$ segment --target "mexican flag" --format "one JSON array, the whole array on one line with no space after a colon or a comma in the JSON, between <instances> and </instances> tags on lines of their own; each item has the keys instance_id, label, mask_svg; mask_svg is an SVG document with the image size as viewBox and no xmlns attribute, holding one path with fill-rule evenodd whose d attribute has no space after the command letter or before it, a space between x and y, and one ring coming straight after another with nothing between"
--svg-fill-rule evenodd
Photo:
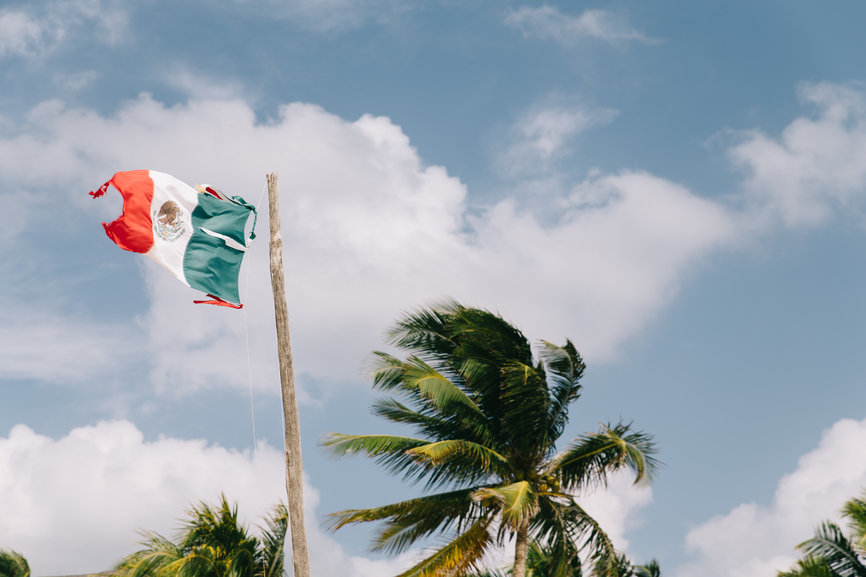
<instances>
[{"instance_id":1,"label":"mexican flag","mask_svg":"<svg viewBox=\"0 0 866 577\"><path fill-rule=\"evenodd\" d=\"M155 171L138 170L117 173L96 191L88 193L94 198L102 197L112 184L124 198L122 215L110 223L102 223L107 235L122 249L146 255L165 267L186 285L206 293L212 300L194 302L242 309L238 289L238 280L243 256L255 234L251 232L249 239L245 239L245 227L251 213L255 214L257 209L238 196L229 196L208 185L193 188L169 175Z\"/></svg>"}]
</instances>

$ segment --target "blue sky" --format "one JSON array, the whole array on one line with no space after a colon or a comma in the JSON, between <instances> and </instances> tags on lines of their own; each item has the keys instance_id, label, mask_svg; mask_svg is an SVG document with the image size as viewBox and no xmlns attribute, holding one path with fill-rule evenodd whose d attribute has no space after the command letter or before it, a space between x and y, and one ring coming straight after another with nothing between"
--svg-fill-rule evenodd
<instances>
[{"instance_id":1,"label":"blue sky","mask_svg":"<svg viewBox=\"0 0 866 577\"><path fill-rule=\"evenodd\" d=\"M92 201L86 194L119 170L159 169L192 184L207 182L257 204L268 172L280 171L288 293L299 387L314 575L386 577L412 561L369 554L367 527L326 535L317 524L328 511L378 504L418 493L363 461L330 462L315 445L323 433L385 431L366 411L374 398L359 367L402 310L446 296L502 313L534 339L573 340L590 365L566 438L622 418L657 437L665 467L650 489L636 490L617 478L606 493L580 496L636 562L656 557L669 575L771 575L795 559L794 546L866 483L866 388L863 384L866 157L866 90L861 27L866 9L860 2L580 2L349 0L146 1L56 0L2 3L0 22L0 209L7 217L0 236L0 546L24 551L38 576L102 571L133 549L137 528L170 532L187 504L225 491L251 522L281 495L281 420L264 220L241 277L247 313L191 305L197 294L146 259L121 251L106 238L99 223L120 214L119 194ZM259 447L254 455L251 392Z\"/></svg>"}]
</instances>

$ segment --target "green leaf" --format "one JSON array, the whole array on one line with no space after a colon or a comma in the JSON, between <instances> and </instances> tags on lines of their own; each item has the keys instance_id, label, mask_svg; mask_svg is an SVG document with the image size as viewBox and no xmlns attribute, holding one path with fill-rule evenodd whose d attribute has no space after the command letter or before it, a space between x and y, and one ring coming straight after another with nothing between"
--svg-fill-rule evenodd
<instances>
[{"instance_id":1,"label":"green leaf","mask_svg":"<svg viewBox=\"0 0 866 577\"><path fill-rule=\"evenodd\" d=\"M644 565L639 565L634 567L634 577L661 577L660 567L657 560L653 559Z\"/></svg>"},{"instance_id":2,"label":"green leaf","mask_svg":"<svg viewBox=\"0 0 866 577\"><path fill-rule=\"evenodd\" d=\"M502 486L484 487L473 492L473 498L478 501L489 498L493 498L498 502L503 523L507 525L514 530L534 514L538 505L538 499L531 484L527 481L521 481Z\"/></svg>"},{"instance_id":3,"label":"green leaf","mask_svg":"<svg viewBox=\"0 0 866 577\"><path fill-rule=\"evenodd\" d=\"M839 574L831 570L827 564L825 559L819 558L807 557L796 562L793 568L788 571L776 573L778 577L839 577Z\"/></svg>"},{"instance_id":4,"label":"green leaf","mask_svg":"<svg viewBox=\"0 0 866 577\"><path fill-rule=\"evenodd\" d=\"M487 517L482 517L449 543L397 577L438 577L446 575L461 575L476 568L481 561L488 548L493 544L494 540L489 530L492 519Z\"/></svg>"},{"instance_id":5,"label":"green leaf","mask_svg":"<svg viewBox=\"0 0 866 577\"><path fill-rule=\"evenodd\" d=\"M608 474L628 467L635 473L635 484L643 484L649 482L658 468L658 463L652 455L657 452L651 436L638 432L630 432L630 427L621 423L614 427L606 426L598 433L583 435L555 459L552 468L561 476L563 487L573 492L599 483L606 486Z\"/></svg>"},{"instance_id":6,"label":"green leaf","mask_svg":"<svg viewBox=\"0 0 866 577\"><path fill-rule=\"evenodd\" d=\"M585 364L571 341L567 340L565 346L561 347L545 341L541 341L543 346L539 354L547 369L547 373L552 383L548 419L549 435L553 440L559 437L568 421L567 407L579 397L581 389L579 382L585 370Z\"/></svg>"},{"instance_id":7,"label":"green leaf","mask_svg":"<svg viewBox=\"0 0 866 577\"><path fill-rule=\"evenodd\" d=\"M866 568L851 543L842 533L838 526L829 522L824 522L816 529L814 537L800 544L798 548L804 551L808 557L823 558L830 569L842 577L866 577Z\"/></svg>"},{"instance_id":8,"label":"green leaf","mask_svg":"<svg viewBox=\"0 0 866 577\"><path fill-rule=\"evenodd\" d=\"M25 557L20 553L14 550L0 549L0 577L30 577L30 569L29 564Z\"/></svg>"},{"instance_id":9,"label":"green leaf","mask_svg":"<svg viewBox=\"0 0 866 577\"><path fill-rule=\"evenodd\" d=\"M866 490L863 491L863 499L853 498L844 505L841 513L848 519L854 547L863 554L866 554Z\"/></svg>"},{"instance_id":10,"label":"green leaf","mask_svg":"<svg viewBox=\"0 0 866 577\"><path fill-rule=\"evenodd\" d=\"M407 453L420 460L429 462L433 465L437 465L457 457L462 457L465 461L465 466L472 469L481 468L485 473L506 475L510 470L510 466L506 458L494 451L479 444L461 440L447 440L432 443L411 449Z\"/></svg>"},{"instance_id":11,"label":"green leaf","mask_svg":"<svg viewBox=\"0 0 866 577\"><path fill-rule=\"evenodd\" d=\"M402 552L419 539L452 528L460 528L481 512L481 506L471 499L472 488L432 495L375 508L348 510L329 515L326 527L333 531L349 524L383 521L388 521L375 540L373 550L394 553Z\"/></svg>"}]
</instances>

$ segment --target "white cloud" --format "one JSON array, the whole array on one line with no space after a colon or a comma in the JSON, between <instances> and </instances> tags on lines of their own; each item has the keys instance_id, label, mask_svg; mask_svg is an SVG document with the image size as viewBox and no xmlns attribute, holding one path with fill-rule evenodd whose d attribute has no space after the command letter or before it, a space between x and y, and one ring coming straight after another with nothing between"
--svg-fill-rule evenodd
<instances>
[{"instance_id":1,"label":"white cloud","mask_svg":"<svg viewBox=\"0 0 866 577\"><path fill-rule=\"evenodd\" d=\"M134 334L124 327L107 325L84 318L58 313L50 304L29 302L25 299L4 300L6 304L0 311L0 379L31 379L62 384L80 383L93 377L122 367L124 363L133 361L136 341ZM116 335L124 335L124 339L118 339Z\"/></svg>"},{"instance_id":2,"label":"white cloud","mask_svg":"<svg viewBox=\"0 0 866 577\"><path fill-rule=\"evenodd\" d=\"M635 486L633 477L626 473L611 476L607 489L600 487L584 496L578 496L578 502L598 523L605 531L611 539L618 551L627 552L629 543L626 537L627 533L641 524L640 510L652 503L653 499L652 489L648 486Z\"/></svg>"},{"instance_id":3,"label":"white cloud","mask_svg":"<svg viewBox=\"0 0 866 577\"><path fill-rule=\"evenodd\" d=\"M222 491L232 501L238 501L241 520L253 527L274 503L285 499L285 472L282 452L261 442L256 461L250 451L238 452L196 440L162 438L148 443L133 424L123 420L76 428L58 441L38 434L24 425L16 425L6 437L0 437L0 538L4 547L19 550L28 558L34 575L83 574L107 570L124 556L137 549L138 529L146 529L172 537L184 510L201 500L213 503ZM318 492L305 480L305 513L313 574L323 577L387 577L407 566L409 555L381 561L351 556L317 526L315 510L319 501Z\"/></svg>"},{"instance_id":4,"label":"white cloud","mask_svg":"<svg viewBox=\"0 0 866 577\"><path fill-rule=\"evenodd\" d=\"M824 432L817 448L800 458L797 469L780 480L771 505L744 503L725 515L716 517L690 530L686 539L687 548L694 554L695 560L677 570L677 577L763 577L789 567L798 556L793 547L812 535L814 527L825 518L839 520L839 510L845 501L858 495L866 483L866 420L858 421L847 419L838 422Z\"/></svg>"},{"instance_id":5,"label":"white cloud","mask_svg":"<svg viewBox=\"0 0 866 577\"><path fill-rule=\"evenodd\" d=\"M361 27L371 21L385 23L401 13L411 8L415 2L411 0L234 0L239 4L251 4L260 14L264 7L271 17L291 20L298 25L307 29L324 33L338 32Z\"/></svg>"},{"instance_id":6,"label":"white cloud","mask_svg":"<svg viewBox=\"0 0 866 577\"><path fill-rule=\"evenodd\" d=\"M608 358L672 299L691 269L716 251L737 247L766 233L768 207L781 213L805 199L828 211L839 198L854 204L862 194L860 153L832 157L831 151L861 147L863 113L858 93L849 88L822 85L802 90L824 110L818 120L796 119L777 140L753 134L730 152L750 169L744 210L734 210L662 178L642 172L593 173L578 185L545 197L541 207L526 199L506 198L477 213L467 210L465 186L440 167L425 165L405 134L387 118L366 116L349 123L313 105L297 103L282 107L277 118L259 124L251 107L242 101L193 100L170 108L144 95L107 117L86 109L67 110L59 100L36 105L16 136L0 139L0 173L9 190L32 190L71 205L94 222L117 215L118 194L94 202L85 194L118 170L149 168L165 171L191 183L208 182L257 202L267 172L280 171L287 280L295 359L306 401L324 394L309 383L361 382L357 370L368 351L381 347L380 333L402 309L448 295L475 306L492 307L519 324L531 338L572 339L592 363ZM246 351L242 313L189 303L196 295L160 268L144 265L152 306L140 322L149 335L153 382L162 389L182 392L219 384L247 388ZM257 240L248 255L250 278L248 308L254 387L275 391L277 376L267 252L267 221L263 212ZM527 145L552 156L593 114L572 111L568 131L538 120L540 113L526 116ZM785 166L801 175L786 187L775 187L764 153L768 149L781 151ZM814 127L823 138L795 137L806 127ZM117 252L117 258L141 258Z\"/></svg>"},{"instance_id":7,"label":"white cloud","mask_svg":"<svg viewBox=\"0 0 866 577\"><path fill-rule=\"evenodd\" d=\"M42 37L42 29L38 23L26 13L22 11L5 10L0 15L0 57L10 54L19 54L24 55L31 54Z\"/></svg>"},{"instance_id":8,"label":"white cloud","mask_svg":"<svg viewBox=\"0 0 866 577\"><path fill-rule=\"evenodd\" d=\"M467 303L491 307L520 323L530 337L560 340L570 335L591 361L611 356L622 341L635 333L674 295L687 268L735 236L735 224L726 209L666 180L640 172L593 176L565 196L554 199L559 220L543 224L531 211L508 199L477 216L466 212L466 188L441 167L425 167L404 133L386 118L366 116L349 123L311 105L294 104L281 108L278 119L259 125L251 108L241 101L195 101L169 109L145 95L107 118L88 110L66 110L56 101L35 107L24 135L0 140L0 167L6 180L42 188L80 183L74 203L96 221L99 204L84 194L117 171L146 167L165 171L191 183L206 181L256 202L267 171L280 171L287 280L297 370L321 379L355 380L362 358L380 345L381 330L403 309L447 295ZM143 321L150 334L155 381L162 386L182 391L222 382L247 387L243 318L239 312L190 305L194 294L162 270L151 266L145 274L151 294L151 310ZM263 214L257 242L249 253L251 276L248 309L256 385L273 390L276 374L267 257L266 218ZM117 258L139 258L119 253Z\"/></svg>"},{"instance_id":9,"label":"white cloud","mask_svg":"<svg viewBox=\"0 0 866 577\"><path fill-rule=\"evenodd\" d=\"M123 38L127 27L128 15L115 0L56 0L42 3L34 2L21 9L6 8L0 11L0 57L12 55L25 56L34 56L43 55L56 49L64 40L83 29L91 37L110 44L116 44Z\"/></svg>"},{"instance_id":10,"label":"white cloud","mask_svg":"<svg viewBox=\"0 0 866 577\"><path fill-rule=\"evenodd\" d=\"M567 45L585 38L599 39L610 42L638 41L648 43L656 42L626 24L622 17L609 11L594 9L587 9L579 16L570 16L562 13L555 7L545 5L535 8L526 6L510 11L504 20L505 24L522 32L525 37L533 38L548 39Z\"/></svg>"},{"instance_id":11,"label":"white cloud","mask_svg":"<svg viewBox=\"0 0 866 577\"><path fill-rule=\"evenodd\" d=\"M817 108L817 117L800 117L786 127L777 140L757 131L739 133L742 141L728 150L731 160L747 172L746 189L757 214L779 219L788 226L819 224L828 221L834 208L859 209L866 186L866 98L861 87L825 83L803 84L798 90L801 101Z\"/></svg>"},{"instance_id":12,"label":"white cloud","mask_svg":"<svg viewBox=\"0 0 866 577\"><path fill-rule=\"evenodd\" d=\"M198 99L228 100L242 97L247 92L243 84L237 81L208 76L178 63L168 68L164 75L164 79L168 85L178 90L188 97Z\"/></svg>"},{"instance_id":13,"label":"white cloud","mask_svg":"<svg viewBox=\"0 0 866 577\"><path fill-rule=\"evenodd\" d=\"M591 127L607 124L615 118L618 112L611 109L592 107L580 102L554 95L543 99L520 116L511 128L508 140L510 141L497 160L501 171L506 175L551 174L551 162L563 158L569 151L568 144L581 133Z\"/></svg>"},{"instance_id":14,"label":"white cloud","mask_svg":"<svg viewBox=\"0 0 866 577\"><path fill-rule=\"evenodd\" d=\"M80 72L69 74L59 74L55 76L54 80L56 84L68 90L77 91L85 88L91 85L100 75L94 70Z\"/></svg>"}]
</instances>

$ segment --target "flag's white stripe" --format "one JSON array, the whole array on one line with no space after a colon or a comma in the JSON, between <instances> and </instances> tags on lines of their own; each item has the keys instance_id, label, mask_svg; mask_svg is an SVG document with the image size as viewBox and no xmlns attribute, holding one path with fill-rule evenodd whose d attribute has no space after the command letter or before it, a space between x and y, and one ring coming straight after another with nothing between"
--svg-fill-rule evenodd
<instances>
[{"instance_id":1,"label":"flag's white stripe","mask_svg":"<svg viewBox=\"0 0 866 577\"><path fill-rule=\"evenodd\" d=\"M248 247L241 244L229 237L215 232L202 227L199 227L201 231L211 236L224 240L226 245L234 249L242 251L246 251Z\"/></svg>"},{"instance_id":2,"label":"flag's white stripe","mask_svg":"<svg viewBox=\"0 0 866 577\"><path fill-rule=\"evenodd\" d=\"M162 265L169 270L180 280L189 286L185 276L183 268L184 255L193 232L191 216L198 203L199 194L196 190L170 175L150 170L150 176L154 183L154 194L151 206L151 216L155 223L157 214L165 202L173 201L181 208L180 220L180 229L184 230L180 236L171 241L171 235L166 239L162 238L154 229L154 245L146 255Z\"/></svg>"}]
</instances>

